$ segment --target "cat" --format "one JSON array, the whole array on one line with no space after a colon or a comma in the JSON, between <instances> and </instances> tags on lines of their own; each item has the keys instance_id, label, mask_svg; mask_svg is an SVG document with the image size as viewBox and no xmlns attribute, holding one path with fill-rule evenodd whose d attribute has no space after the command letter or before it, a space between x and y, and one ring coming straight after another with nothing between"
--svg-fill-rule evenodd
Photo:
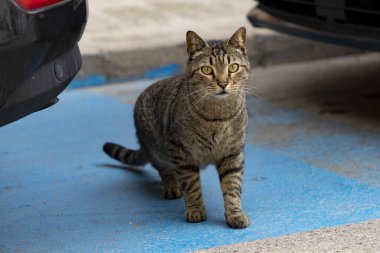
<instances>
[{"instance_id":1,"label":"cat","mask_svg":"<svg viewBox=\"0 0 380 253\"><path fill-rule=\"evenodd\" d=\"M108 155L117 160L130 165L143 165L150 162L158 171L163 183L164 195L167 199L175 199L184 195L186 208L185 219L189 222L200 222L206 220L207 216L202 196L199 170L209 164L215 164L217 169L224 199L225 218L228 225L233 228L244 228L249 226L249 220L242 208L241 199L244 156L244 149L248 119L244 89L247 84L250 66L247 55L245 27L241 27L227 41L205 41L193 31L187 31L186 40L188 55L187 73L159 81L147 88L138 98L134 108L134 118L138 140L141 147L137 150L132 150L113 143L104 144L103 149Z\"/></svg>"}]
</instances>

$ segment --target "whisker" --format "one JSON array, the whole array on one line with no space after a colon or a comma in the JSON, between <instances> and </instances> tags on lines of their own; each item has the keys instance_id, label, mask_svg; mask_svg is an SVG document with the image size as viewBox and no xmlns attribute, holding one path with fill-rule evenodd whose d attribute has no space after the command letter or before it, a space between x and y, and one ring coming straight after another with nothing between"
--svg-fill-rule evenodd
<instances>
[{"instance_id":1,"label":"whisker","mask_svg":"<svg viewBox=\"0 0 380 253\"><path fill-rule=\"evenodd\" d=\"M245 99L244 94L245 93L238 92L234 92L234 94L236 94L240 99L244 100Z\"/></svg>"},{"instance_id":2,"label":"whisker","mask_svg":"<svg viewBox=\"0 0 380 253\"><path fill-rule=\"evenodd\" d=\"M258 91L260 91L256 88L258 87L252 86L246 86L242 88L245 92L251 93L255 93L254 94Z\"/></svg>"},{"instance_id":3,"label":"whisker","mask_svg":"<svg viewBox=\"0 0 380 253\"><path fill-rule=\"evenodd\" d=\"M244 91L245 94L254 96L254 97L258 98L259 97L257 93L250 91Z\"/></svg>"},{"instance_id":4,"label":"whisker","mask_svg":"<svg viewBox=\"0 0 380 253\"><path fill-rule=\"evenodd\" d=\"M196 94L195 100L193 102L192 100L191 106L193 106L198 100L202 98L205 93L207 93L207 91L203 90L202 89L202 93L198 94L200 93Z\"/></svg>"},{"instance_id":5,"label":"whisker","mask_svg":"<svg viewBox=\"0 0 380 253\"><path fill-rule=\"evenodd\" d=\"M249 85L246 86L252 89L259 90L264 88L265 86L263 84L259 84L255 83L253 86L253 84Z\"/></svg>"},{"instance_id":6,"label":"whisker","mask_svg":"<svg viewBox=\"0 0 380 253\"><path fill-rule=\"evenodd\" d=\"M256 89L248 88L243 88L241 89L245 92L252 93L250 92L255 93L258 91Z\"/></svg>"},{"instance_id":7,"label":"whisker","mask_svg":"<svg viewBox=\"0 0 380 253\"><path fill-rule=\"evenodd\" d=\"M202 104L200 103L205 101L206 96L210 94L208 91L204 91L206 92L198 98L192 105L192 106L196 107L196 106L200 105Z\"/></svg>"},{"instance_id":8,"label":"whisker","mask_svg":"<svg viewBox=\"0 0 380 253\"><path fill-rule=\"evenodd\" d=\"M190 93L184 96L183 95L183 99L196 94L204 92L204 90L200 89L201 90L197 90Z\"/></svg>"}]
</instances>

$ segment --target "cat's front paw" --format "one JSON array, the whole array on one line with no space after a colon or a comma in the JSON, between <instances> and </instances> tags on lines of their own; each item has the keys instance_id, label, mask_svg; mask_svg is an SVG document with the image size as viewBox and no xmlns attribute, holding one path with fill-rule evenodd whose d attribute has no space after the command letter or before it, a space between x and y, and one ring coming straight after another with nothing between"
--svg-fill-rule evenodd
<instances>
[{"instance_id":1,"label":"cat's front paw","mask_svg":"<svg viewBox=\"0 0 380 253\"><path fill-rule=\"evenodd\" d=\"M180 192L179 188L174 186L175 187L172 187L164 188L164 195L166 199L176 199L181 197L182 195L181 190Z\"/></svg>"},{"instance_id":2,"label":"cat's front paw","mask_svg":"<svg viewBox=\"0 0 380 253\"><path fill-rule=\"evenodd\" d=\"M185 216L186 221L189 222L194 223L201 222L207 219L207 215L205 210L203 209L193 209L195 210L190 210L186 211Z\"/></svg>"},{"instance_id":3,"label":"cat's front paw","mask_svg":"<svg viewBox=\"0 0 380 253\"><path fill-rule=\"evenodd\" d=\"M232 214L228 216L226 214L226 219L228 226L232 227L233 228L245 228L249 226L249 220L245 213L241 212L240 213Z\"/></svg>"}]
</instances>

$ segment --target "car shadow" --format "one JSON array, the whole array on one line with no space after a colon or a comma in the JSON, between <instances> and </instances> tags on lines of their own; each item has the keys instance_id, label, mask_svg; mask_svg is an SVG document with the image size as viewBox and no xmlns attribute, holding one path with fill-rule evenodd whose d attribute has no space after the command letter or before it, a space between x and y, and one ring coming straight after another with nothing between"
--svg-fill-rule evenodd
<instances>
[{"instance_id":1,"label":"car shadow","mask_svg":"<svg viewBox=\"0 0 380 253\"><path fill-rule=\"evenodd\" d=\"M348 122L359 126L380 129L380 54L375 53L343 57L332 59L290 64L263 69L253 70L251 86L254 86L258 97L276 104L311 112L317 113L323 117L328 117L335 120Z\"/></svg>"}]
</instances>

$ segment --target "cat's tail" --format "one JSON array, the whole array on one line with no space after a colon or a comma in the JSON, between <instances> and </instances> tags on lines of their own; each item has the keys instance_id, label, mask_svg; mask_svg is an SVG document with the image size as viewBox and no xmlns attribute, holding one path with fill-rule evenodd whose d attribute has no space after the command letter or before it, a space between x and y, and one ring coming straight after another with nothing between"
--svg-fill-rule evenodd
<instances>
[{"instance_id":1,"label":"cat's tail","mask_svg":"<svg viewBox=\"0 0 380 253\"><path fill-rule=\"evenodd\" d=\"M111 157L123 163L130 165L134 165L139 166L148 163L148 160L146 156L142 150L133 150L129 149L117 144L111 143L105 143L103 146L103 151Z\"/></svg>"}]
</instances>

